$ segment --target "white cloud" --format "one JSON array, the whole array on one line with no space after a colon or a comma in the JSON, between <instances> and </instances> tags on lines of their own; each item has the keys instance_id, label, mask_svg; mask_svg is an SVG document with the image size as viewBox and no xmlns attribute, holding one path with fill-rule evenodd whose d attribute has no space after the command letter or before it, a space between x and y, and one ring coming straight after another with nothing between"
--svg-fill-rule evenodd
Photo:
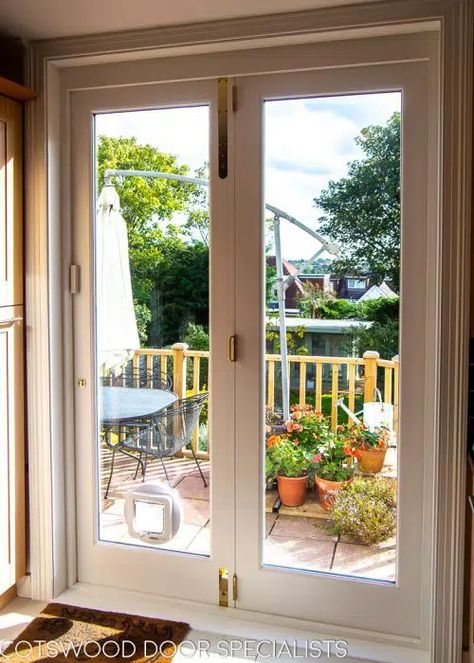
<instances>
[{"instance_id":1,"label":"white cloud","mask_svg":"<svg viewBox=\"0 0 474 663\"><path fill-rule=\"evenodd\" d=\"M361 151L353 140L366 125L385 123L393 112L400 109L400 93L384 93L265 102L265 200L316 229L318 215L313 200L327 185L331 179L338 179L346 174L348 161L361 157ZM136 136L138 143L148 143L177 156L178 162L188 164L193 171L209 159L209 109L205 106L113 113L96 116L97 133L109 136ZM286 258L309 258L315 251L319 244L303 232L282 221L282 247Z\"/></svg>"},{"instance_id":2,"label":"white cloud","mask_svg":"<svg viewBox=\"0 0 474 663\"><path fill-rule=\"evenodd\" d=\"M139 144L150 144L158 148L162 151L176 155L179 163L188 164L193 171L209 159L209 110L207 106L191 107L101 114L96 116L96 135L105 135L111 137L136 137Z\"/></svg>"}]
</instances>

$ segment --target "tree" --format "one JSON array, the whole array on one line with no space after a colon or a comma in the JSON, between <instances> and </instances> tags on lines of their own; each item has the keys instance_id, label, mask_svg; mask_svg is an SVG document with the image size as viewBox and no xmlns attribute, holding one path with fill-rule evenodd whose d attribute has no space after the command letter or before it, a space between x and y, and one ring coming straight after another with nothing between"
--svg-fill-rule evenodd
<instances>
[{"instance_id":1,"label":"tree","mask_svg":"<svg viewBox=\"0 0 474 663\"><path fill-rule=\"evenodd\" d=\"M114 178L114 185L120 197L122 213L127 224L133 295L140 339L146 345L168 344L179 340L188 319L196 317L197 321L207 325L208 319L208 250L206 242L207 215L199 211L205 207L206 199L202 192L202 186L170 180L141 177ZM113 138L100 135L97 150L98 171L97 175L99 192L105 182L105 169L151 170L185 175L189 173L189 166L179 163L174 155L163 153L154 146L137 144L136 138ZM176 212L187 216L187 221L180 225L171 223ZM205 178L205 165L197 175ZM199 240L193 236L192 228L197 228Z\"/></svg>"},{"instance_id":2,"label":"tree","mask_svg":"<svg viewBox=\"0 0 474 663\"><path fill-rule=\"evenodd\" d=\"M341 276L353 273L370 272L377 283L389 278L397 289L399 284L400 238L400 113L393 114L384 126L367 126L355 140L365 154L364 158L348 163L348 175L337 181L330 181L327 188L313 200L324 213L319 219L319 231L341 246L341 256L333 263L333 270Z\"/></svg>"},{"instance_id":3,"label":"tree","mask_svg":"<svg viewBox=\"0 0 474 663\"><path fill-rule=\"evenodd\" d=\"M357 303L357 317L361 320L371 321L372 325L367 329L359 325L354 327L354 343L356 354L361 357L366 350L373 350L379 352L381 358L390 359L399 354L399 297L386 297Z\"/></svg>"},{"instance_id":4,"label":"tree","mask_svg":"<svg viewBox=\"0 0 474 663\"><path fill-rule=\"evenodd\" d=\"M334 301L335 297L333 292L323 290L319 284L310 281L303 283L303 291L300 296L298 302L301 314L305 317L310 318L317 318L321 317L321 309L326 302Z\"/></svg>"}]
</instances>

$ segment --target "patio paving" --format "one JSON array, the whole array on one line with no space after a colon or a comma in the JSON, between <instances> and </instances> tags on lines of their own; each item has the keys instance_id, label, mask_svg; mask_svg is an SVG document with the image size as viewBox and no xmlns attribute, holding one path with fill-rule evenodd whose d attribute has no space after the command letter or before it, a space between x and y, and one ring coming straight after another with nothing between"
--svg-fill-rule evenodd
<instances>
[{"instance_id":1,"label":"patio paving","mask_svg":"<svg viewBox=\"0 0 474 663\"><path fill-rule=\"evenodd\" d=\"M263 560L265 564L340 574L389 581L395 581L396 541L392 540L375 546L364 546L345 537L336 536L331 529L330 515L319 506L316 492L310 488L305 506L294 508L280 506L276 491L266 491L266 536L263 551ZM141 482L133 479L136 464L130 459L119 454L117 460L108 500L102 500L101 525L101 536L103 540L204 555L208 554L210 549L210 519L209 488L205 488L194 461L188 458L173 458L165 461L171 485L179 494L183 509L181 525L177 535L168 543L160 545L139 542L130 536L123 517L124 493ZM153 459L148 465L146 480L167 482L161 463ZM102 487L104 493L108 475L110 454L104 449ZM209 484L209 461L201 461L201 468ZM394 476L393 462L388 462L384 474Z\"/></svg>"}]
</instances>

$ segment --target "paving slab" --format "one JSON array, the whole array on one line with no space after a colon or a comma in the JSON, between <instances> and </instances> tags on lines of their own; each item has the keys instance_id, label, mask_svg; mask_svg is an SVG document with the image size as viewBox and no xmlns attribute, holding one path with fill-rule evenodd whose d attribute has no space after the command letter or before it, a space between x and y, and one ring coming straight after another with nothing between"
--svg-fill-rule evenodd
<instances>
[{"instance_id":1,"label":"paving slab","mask_svg":"<svg viewBox=\"0 0 474 663\"><path fill-rule=\"evenodd\" d=\"M205 526L209 520L210 516L210 507L209 502L202 500L183 498L181 497L180 502L182 510L182 522L200 526Z\"/></svg>"},{"instance_id":2,"label":"paving slab","mask_svg":"<svg viewBox=\"0 0 474 663\"><path fill-rule=\"evenodd\" d=\"M190 498L196 500L209 501L209 477L204 473L208 485L206 488L198 472L196 475L190 474L184 477L176 486L177 489L181 497Z\"/></svg>"},{"instance_id":3,"label":"paving slab","mask_svg":"<svg viewBox=\"0 0 474 663\"><path fill-rule=\"evenodd\" d=\"M336 549L334 560L331 571L342 574L381 580L395 581L396 553L396 546L390 546L385 548L379 549L367 546L344 543L338 543Z\"/></svg>"},{"instance_id":4,"label":"paving slab","mask_svg":"<svg viewBox=\"0 0 474 663\"><path fill-rule=\"evenodd\" d=\"M327 540L325 541L337 540L327 521L329 520L322 520L311 517L296 517L289 515L285 515L280 513L272 530L271 534L276 536L285 537L289 540L293 538L301 539L320 540Z\"/></svg>"},{"instance_id":5,"label":"paving slab","mask_svg":"<svg viewBox=\"0 0 474 663\"><path fill-rule=\"evenodd\" d=\"M263 550L263 563L292 568L320 571L329 571L336 543L329 541L323 541L294 538L290 540L284 537L270 535L265 539Z\"/></svg>"}]
</instances>

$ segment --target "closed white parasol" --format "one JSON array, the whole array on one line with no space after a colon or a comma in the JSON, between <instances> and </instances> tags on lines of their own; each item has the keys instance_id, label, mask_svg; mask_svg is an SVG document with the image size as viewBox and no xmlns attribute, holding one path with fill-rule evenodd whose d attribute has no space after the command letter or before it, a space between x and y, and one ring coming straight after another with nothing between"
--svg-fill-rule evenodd
<instances>
[{"instance_id":1,"label":"closed white parasol","mask_svg":"<svg viewBox=\"0 0 474 663\"><path fill-rule=\"evenodd\" d=\"M101 371L111 371L118 373L123 366L140 346L139 338L133 302L128 247L128 240L126 223L121 214L119 197L113 185L106 184L103 188L97 202L96 232L97 242L97 339L99 355L98 359Z\"/></svg>"}]
</instances>

